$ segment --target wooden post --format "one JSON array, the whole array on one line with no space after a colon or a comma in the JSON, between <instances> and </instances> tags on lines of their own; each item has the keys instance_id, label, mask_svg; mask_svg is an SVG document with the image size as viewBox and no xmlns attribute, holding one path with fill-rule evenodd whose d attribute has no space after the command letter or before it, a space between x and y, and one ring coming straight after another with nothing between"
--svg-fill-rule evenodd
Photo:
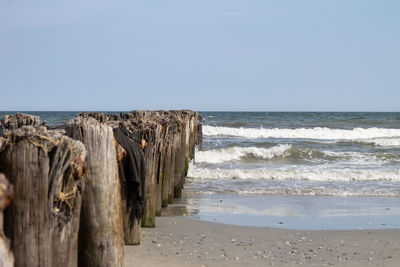
<instances>
[{"instance_id":1,"label":"wooden post","mask_svg":"<svg viewBox=\"0 0 400 267\"><path fill-rule=\"evenodd\" d=\"M173 171L174 159L172 156L173 152L173 128L169 125L165 127L164 150L162 157L162 162L160 167L161 171L160 170L161 175L162 185L162 207L167 207L168 205L171 194L171 184L173 188L174 175Z\"/></svg>"},{"instance_id":2,"label":"wooden post","mask_svg":"<svg viewBox=\"0 0 400 267\"><path fill-rule=\"evenodd\" d=\"M158 179L159 144L160 140L159 141L158 136L160 129L157 129L157 125L154 124L155 128L145 127L139 130L137 135L139 140L145 139L147 145L144 151L144 155L146 163L146 202L144 211L142 219L142 226L147 227L155 227L155 219L156 215L157 207L161 207L161 185Z\"/></svg>"},{"instance_id":3,"label":"wooden post","mask_svg":"<svg viewBox=\"0 0 400 267\"><path fill-rule=\"evenodd\" d=\"M35 127L40 125L40 118L37 116L32 115L28 114L18 113L14 115L5 115L0 119L0 123L1 127L0 128L7 129L11 130L19 128L23 126L33 126Z\"/></svg>"},{"instance_id":4,"label":"wooden post","mask_svg":"<svg viewBox=\"0 0 400 267\"><path fill-rule=\"evenodd\" d=\"M177 129L175 133L174 144L174 148L175 152L174 155L175 159L174 170L174 181L172 185L173 189L173 194L172 196L176 198L180 198L181 196L181 192L183 187L184 179L184 175L185 153L185 147L186 133L184 129L184 124L182 124L177 127Z\"/></svg>"},{"instance_id":5,"label":"wooden post","mask_svg":"<svg viewBox=\"0 0 400 267\"><path fill-rule=\"evenodd\" d=\"M102 123L91 117L86 118L80 116L68 122L66 129L67 134L73 138L83 142L87 149L87 162L88 170L85 176L86 188L83 198L81 221L81 225L79 233L79 266L94 266L98 267L115 266L124 266L124 240L122 216L122 208L120 186L118 175L116 144L113 134L112 128Z\"/></svg>"},{"instance_id":6,"label":"wooden post","mask_svg":"<svg viewBox=\"0 0 400 267\"><path fill-rule=\"evenodd\" d=\"M119 145L125 150L125 157L119 160L119 175L121 186L122 206L124 237L125 245L136 245L140 244L140 225L145 202L145 184L146 166L142 149L144 145L139 143L128 130L119 127L114 129L114 136Z\"/></svg>"},{"instance_id":7,"label":"wooden post","mask_svg":"<svg viewBox=\"0 0 400 267\"><path fill-rule=\"evenodd\" d=\"M130 124L129 119L114 115L91 112L79 113L78 117L90 118L90 117L113 127L114 136L117 142L125 151L126 156L118 160L119 166L119 174L122 203L122 214L124 237L124 241L125 245L136 245L140 244L140 236L142 216L145 206L145 197L146 193L145 189L147 170L144 157L142 150L146 150L146 144L142 144L142 139L128 130ZM127 126L119 125L126 124Z\"/></svg>"},{"instance_id":8,"label":"wooden post","mask_svg":"<svg viewBox=\"0 0 400 267\"><path fill-rule=\"evenodd\" d=\"M0 267L14 267L14 258L12 253L10 249L10 243L3 231L3 211L9 204L13 197L13 188L4 175L0 172ZM1 142L0 144L0 150L1 148Z\"/></svg>"},{"instance_id":9,"label":"wooden post","mask_svg":"<svg viewBox=\"0 0 400 267\"><path fill-rule=\"evenodd\" d=\"M5 141L0 152L0 164L1 170L9 179L14 186L15 198L9 207L5 210L4 219L5 234L11 239L11 247L15 255L15 266L20 267L51 266L77 266L77 252L79 223L83 185L81 178L85 169L84 162L86 151L82 143L74 140L55 131L48 131L43 127L24 126L15 130L4 132Z\"/></svg>"},{"instance_id":10,"label":"wooden post","mask_svg":"<svg viewBox=\"0 0 400 267\"><path fill-rule=\"evenodd\" d=\"M200 150L202 150L202 120L203 120L201 116L199 116L197 117L196 136L195 147L198 146L196 147ZM194 158L195 160L195 157Z\"/></svg>"},{"instance_id":11,"label":"wooden post","mask_svg":"<svg viewBox=\"0 0 400 267\"><path fill-rule=\"evenodd\" d=\"M189 162L194 156L194 149L197 131L196 125L198 114L192 111L131 111L130 113L124 114L120 114L120 116L96 113L80 113L79 117L94 118L115 128L122 128L128 130L136 142L146 144L143 148L146 165L145 172L145 193L146 199L143 211L142 222L142 226L147 227L155 227L155 217L161 215L161 208L173 202L173 197L180 197ZM140 228L136 227L127 228L129 203L123 203L123 214L125 238L125 244L139 243L132 241L132 234L135 233L139 236ZM128 193L130 189L124 188L124 184L121 180L121 188L123 196ZM125 198L122 202L126 202ZM126 235L130 232L130 236Z\"/></svg>"},{"instance_id":12,"label":"wooden post","mask_svg":"<svg viewBox=\"0 0 400 267\"><path fill-rule=\"evenodd\" d=\"M198 112L183 110L185 111L131 111L130 113L122 115L123 124L139 139L144 138L148 144L145 151L145 156L148 168L146 177L147 181L146 186L146 207L141 225L148 227L154 227L155 223L154 216L160 213L161 205L165 207L173 201L173 197L180 197L189 163L189 160L194 158L195 143L196 143Z\"/></svg>"},{"instance_id":13,"label":"wooden post","mask_svg":"<svg viewBox=\"0 0 400 267\"><path fill-rule=\"evenodd\" d=\"M161 208L161 198L162 181L159 180L159 172L160 150L162 131L162 126L150 118L150 113L146 111L135 111L124 115L121 119L122 126L130 131L137 140L143 140L147 144L144 150L144 157L146 164L146 186L145 190L146 198L145 196L146 201L142 219L142 227L155 227L155 217L159 206Z\"/></svg>"}]
</instances>

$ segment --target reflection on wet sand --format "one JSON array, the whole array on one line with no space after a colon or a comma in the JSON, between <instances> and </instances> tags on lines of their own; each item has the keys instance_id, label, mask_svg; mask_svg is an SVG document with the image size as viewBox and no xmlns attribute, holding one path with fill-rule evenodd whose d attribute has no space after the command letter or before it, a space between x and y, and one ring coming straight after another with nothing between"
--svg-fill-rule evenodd
<instances>
[{"instance_id":1,"label":"reflection on wet sand","mask_svg":"<svg viewBox=\"0 0 400 267\"><path fill-rule=\"evenodd\" d=\"M280 228L316 230L321 229L387 229L400 227L400 199L391 197L338 197L316 196L270 195L263 195L259 196L230 194L213 194L201 196L187 195L179 204L170 207L166 212L170 215L192 215L196 218L201 220L246 226L276 227Z\"/></svg>"}]
</instances>

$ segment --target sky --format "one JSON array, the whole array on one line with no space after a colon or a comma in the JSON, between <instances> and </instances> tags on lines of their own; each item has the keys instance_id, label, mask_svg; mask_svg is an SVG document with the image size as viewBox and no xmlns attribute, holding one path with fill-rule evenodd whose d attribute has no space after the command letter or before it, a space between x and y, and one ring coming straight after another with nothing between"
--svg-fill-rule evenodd
<instances>
[{"instance_id":1,"label":"sky","mask_svg":"<svg viewBox=\"0 0 400 267\"><path fill-rule=\"evenodd\" d=\"M124 1L88 0L0 0L0 110L44 111L53 110L110 110L125 111L135 109L190 109L203 111L400 111L400 0L166 0Z\"/></svg>"}]
</instances>

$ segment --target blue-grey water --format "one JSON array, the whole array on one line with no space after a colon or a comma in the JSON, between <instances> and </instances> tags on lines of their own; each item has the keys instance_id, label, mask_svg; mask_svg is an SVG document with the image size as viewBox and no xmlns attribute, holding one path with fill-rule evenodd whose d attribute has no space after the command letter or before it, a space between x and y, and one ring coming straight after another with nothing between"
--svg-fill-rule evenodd
<instances>
[{"instance_id":1,"label":"blue-grey water","mask_svg":"<svg viewBox=\"0 0 400 267\"><path fill-rule=\"evenodd\" d=\"M205 220L243 225L267 226L306 229L351 229L392 228L400 226L400 113L290 112L203 112L203 149L196 152L196 160L190 166L185 191L189 198L190 207L199 211L198 217Z\"/></svg>"},{"instance_id":2,"label":"blue-grey water","mask_svg":"<svg viewBox=\"0 0 400 267\"><path fill-rule=\"evenodd\" d=\"M325 113L247 112L203 112L204 121L203 130L203 149L196 152L196 162L190 166L189 181L193 182L189 189L200 194L220 193L259 194L323 195L330 196L400 196L400 113Z\"/></svg>"}]
</instances>

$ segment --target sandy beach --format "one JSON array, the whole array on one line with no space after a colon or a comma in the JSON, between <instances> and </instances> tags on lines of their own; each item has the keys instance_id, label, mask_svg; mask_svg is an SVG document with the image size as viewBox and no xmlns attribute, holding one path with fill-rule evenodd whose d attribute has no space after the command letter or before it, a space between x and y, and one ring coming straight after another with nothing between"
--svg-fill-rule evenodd
<instances>
[{"instance_id":1,"label":"sandy beach","mask_svg":"<svg viewBox=\"0 0 400 267\"><path fill-rule=\"evenodd\" d=\"M208 222L197 220L189 216L170 216L157 218L157 228L148 228L142 229L141 246L126 246L125 254L127 266L292 266L296 265L313 266L399 266L400 258L400 229L374 230L335 230L309 231L291 230L260 227L246 227Z\"/></svg>"}]
</instances>

